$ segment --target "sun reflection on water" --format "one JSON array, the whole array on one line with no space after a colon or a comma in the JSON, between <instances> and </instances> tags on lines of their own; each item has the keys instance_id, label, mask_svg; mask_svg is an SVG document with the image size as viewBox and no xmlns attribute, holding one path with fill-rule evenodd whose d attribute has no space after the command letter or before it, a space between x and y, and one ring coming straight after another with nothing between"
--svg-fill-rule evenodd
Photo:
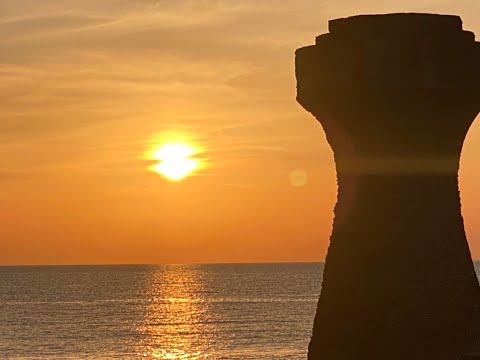
<instances>
[{"instance_id":1,"label":"sun reflection on water","mask_svg":"<svg viewBox=\"0 0 480 360\"><path fill-rule=\"evenodd\" d=\"M191 360L212 359L209 349L211 345L211 336L206 335L205 331L208 325L207 304L201 296L205 291L203 278L194 266L178 265L174 266L161 267L158 271L154 271L145 294L145 299L148 303L144 321L138 329L141 335L138 354L145 358L150 359L181 360L186 359Z\"/></svg>"}]
</instances>

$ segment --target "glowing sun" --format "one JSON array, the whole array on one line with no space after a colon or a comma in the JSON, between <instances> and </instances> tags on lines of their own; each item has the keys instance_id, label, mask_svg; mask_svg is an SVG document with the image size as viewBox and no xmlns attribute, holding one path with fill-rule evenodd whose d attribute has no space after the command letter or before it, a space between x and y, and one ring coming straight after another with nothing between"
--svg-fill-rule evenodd
<instances>
[{"instance_id":1,"label":"glowing sun","mask_svg":"<svg viewBox=\"0 0 480 360\"><path fill-rule=\"evenodd\" d=\"M160 146L151 153L150 158L153 160L159 161L159 163L150 167L151 170L173 181L179 181L192 174L199 166L200 161L198 159L192 158L196 153L195 149L187 144L177 143L172 143L170 144L165 144Z\"/></svg>"}]
</instances>

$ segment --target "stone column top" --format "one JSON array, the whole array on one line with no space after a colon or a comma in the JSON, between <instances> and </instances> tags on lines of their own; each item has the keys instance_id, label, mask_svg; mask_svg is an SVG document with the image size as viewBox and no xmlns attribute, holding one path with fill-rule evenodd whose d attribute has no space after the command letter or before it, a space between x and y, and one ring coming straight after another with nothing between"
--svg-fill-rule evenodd
<instances>
[{"instance_id":1,"label":"stone column top","mask_svg":"<svg viewBox=\"0 0 480 360\"><path fill-rule=\"evenodd\" d=\"M344 170L361 168L362 172L384 171L393 162L395 168L425 168L427 172L456 171L457 164L450 161L450 155L459 153L466 131L480 110L480 43L475 41L473 34L462 29L462 20L457 16L422 14L389 14L385 15L365 15L329 21L330 32L317 37L316 44L297 49L296 57L297 100L306 109L314 114L321 122L334 151L337 163ZM411 161L412 157L416 159L442 159L439 163L421 160L421 165ZM409 159L405 162L396 160L404 157ZM392 161L383 161L385 156Z\"/></svg>"},{"instance_id":2,"label":"stone column top","mask_svg":"<svg viewBox=\"0 0 480 360\"><path fill-rule=\"evenodd\" d=\"M424 90L430 93L434 88L442 95L446 90L456 92L467 92L475 95L477 102L480 95L480 43L475 41L474 33L463 30L461 18L457 16L413 13L399 13L382 15L361 15L329 21L329 33L318 36L314 45L298 49L296 54L297 88L300 96L343 92L386 91L406 91L417 97L419 91Z\"/></svg>"},{"instance_id":3,"label":"stone column top","mask_svg":"<svg viewBox=\"0 0 480 360\"><path fill-rule=\"evenodd\" d=\"M392 13L394 14L376 15L361 15L337 19L329 21L329 30L331 34L360 34L364 35L369 34L381 34L385 37L385 33L391 34L422 33L433 33L437 34L447 32L462 32L462 21L459 16L418 13Z\"/></svg>"}]
</instances>

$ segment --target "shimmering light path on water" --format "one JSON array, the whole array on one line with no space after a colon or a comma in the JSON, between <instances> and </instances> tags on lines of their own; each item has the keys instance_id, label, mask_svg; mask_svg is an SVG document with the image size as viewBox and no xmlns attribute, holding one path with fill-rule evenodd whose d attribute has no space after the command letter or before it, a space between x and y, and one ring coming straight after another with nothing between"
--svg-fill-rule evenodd
<instances>
[{"instance_id":1,"label":"shimmering light path on water","mask_svg":"<svg viewBox=\"0 0 480 360\"><path fill-rule=\"evenodd\" d=\"M271 360L283 359L300 360L305 358L314 315L323 265L319 264L245 264L239 265L97 266L25 267L0 267L0 359L216 359L235 360L240 359ZM476 263L479 274L480 263Z\"/></svg>"},{"instance_id":2,"label":"shimmering light path on water","mask_svg":"<svg viewBox=\"0 0 480 360\"><path fill-rule=\"evenodd\" d=\"M0 358L15 359L209 359L305 359L317 298L320 291L319 282L323 266L319 264L243 264L238 265L96 266L22 267L0 267Z\"/></svg>"}]
</instances>

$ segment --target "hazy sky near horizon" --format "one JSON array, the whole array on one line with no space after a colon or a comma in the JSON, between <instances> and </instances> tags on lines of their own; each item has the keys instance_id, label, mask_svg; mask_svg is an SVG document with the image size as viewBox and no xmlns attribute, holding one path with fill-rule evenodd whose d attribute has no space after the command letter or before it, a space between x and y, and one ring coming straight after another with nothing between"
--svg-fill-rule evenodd
<instances>
[{"instance_id":1,"label":"hazy sky near horizon","mask_svg":"<svg viewBox=\"0 0 480 360\"><path fill-rule=\"evenodd\" d=\"M250 261L323 261L328 244L336 193L333 158L321 126L295 102L294 49L313 43L316 35L326 32L329 19L365 13L429 12L461 15L466 28L480 35L480 7L477 0L334 1L240 0L164 0L0 0L0 206L0 264L131 263L241 262ZM145 169L151 164L143 158L145 151L166 138L180 136L201 149L208 166L181 182L173 183ZM464 147L460 179L464 219L473 256L480 259L480 131L480 124L474 122ZM291 172L297 170L304 172L308 177L305 186L291 186Z\"/></svg>"}]
</instances>

